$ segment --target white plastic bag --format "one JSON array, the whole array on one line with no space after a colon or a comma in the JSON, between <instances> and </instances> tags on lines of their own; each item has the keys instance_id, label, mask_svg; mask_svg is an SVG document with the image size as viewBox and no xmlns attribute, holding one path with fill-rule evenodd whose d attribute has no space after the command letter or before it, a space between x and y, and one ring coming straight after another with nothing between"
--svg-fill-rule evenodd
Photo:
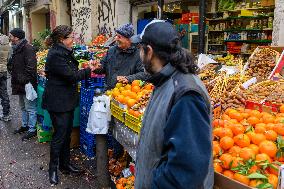
<instances>
[{"instance_id":1,"label":"white plastic bag","mask_svg":"<svg viewBox=\"0 0 284 189\"><path fill-rule=\"evenodd\" d=\"M86 131L89 133L94 134L108 134L109 122L111 120L110 105L110 99L108 96L104 95L101 96L95 97L93 99L93 103L90 110L88 120Z\"/></svg>"},{"instance_id":2,"label":"white plastic bag","mask_svg":"<svg viewBox=\"0 0 284 189\"><path fill-rule=\"evenodd\" d=\"M33 100L37 99L37 94L33 87L31 83L29 81L29 83L25 85L26 98L31 101L35 101Z\"/></svg>"}]
</instances>

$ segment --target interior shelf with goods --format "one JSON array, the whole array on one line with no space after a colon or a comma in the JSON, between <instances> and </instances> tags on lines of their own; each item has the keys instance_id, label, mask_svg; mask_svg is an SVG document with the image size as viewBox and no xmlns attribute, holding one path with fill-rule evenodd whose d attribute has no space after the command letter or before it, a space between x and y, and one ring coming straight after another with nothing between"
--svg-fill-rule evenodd
<instances>
[{"instance_id":1,"label":"interior shelf with goods","mask_svg":"<svg viewBox=\"0 0 284 189\"><path fill-rule=\"evenodd\" d=\"M263 0L256 1L218 0L217 7L215 12L207 12L207 21L209 25L209 38L208 53L217 54L222 54L224 51L242 56L248 56L257 46L262 45L269 45L272 41L273 22L274 16L274 1L261 1Z\"/></svg>"}]
</instances>

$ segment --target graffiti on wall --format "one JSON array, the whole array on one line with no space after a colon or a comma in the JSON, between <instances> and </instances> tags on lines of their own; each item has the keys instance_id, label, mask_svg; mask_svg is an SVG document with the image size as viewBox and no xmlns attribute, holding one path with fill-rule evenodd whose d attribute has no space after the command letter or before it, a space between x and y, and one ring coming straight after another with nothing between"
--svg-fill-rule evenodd
<instances>
[{"instance_id":1,"label":"graffiti on wall","mask_svg":"<svg viewBox=\"0 0 284 189\"><path fill-rule=\"evenodd\" d=\"M88 35L91 36L91 15L92 11L91 6L91 0L72 0L72 12L71 10L72 18L72 25L75 32L76 37L76 42L81 43L81 44L85 43L85 39Z\"/></svg>"},{"instance_id":2,"label":"graffiti on wall","mask_svg":"<svg viewBox=\"0 0 284 189\"><path fill-rule=\"evenodd\" d=\"M278 46L280 42L280 35L281 27L281 23L284 23L284 0L280 0L276 1L276 4L274 12L275 13L273 25L272 41L272 45L274 46Z\"/></svg>"},{"instance_id":3,"label":"graffiti on wall","mask_svg":"<svg viewBox=\"0 0 284 189\"><path fill-rule=\"evenodd\" d=\"M115 29L115 14L116 6L115 8L116 0L99 0L97 9L98 11L98 22L97 27L98 33L107 34L112 36Z\"/></svg>"}]
</instances>

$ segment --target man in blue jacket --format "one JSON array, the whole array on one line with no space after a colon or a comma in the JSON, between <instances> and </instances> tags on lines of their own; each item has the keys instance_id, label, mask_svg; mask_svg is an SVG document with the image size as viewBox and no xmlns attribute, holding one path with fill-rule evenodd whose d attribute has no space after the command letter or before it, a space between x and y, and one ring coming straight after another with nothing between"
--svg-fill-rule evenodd
<instances>
[{"instance_id":1,"label":"man in blue jacket","mask_svg":"<svg viewBox=\"0 0 284 189\"><path fill-rule=\"evenodd\" d=\"M211 138L211 110L210 99L204 86L200 80L196 75L197 67L194 63L192 56L184 49L180 45L180 40L178 34L170 23L160 20L156 20L148 24L141 35L132 37L133 43L140 43L140 55L146 71L151 74L150 80L155 86L151 99L144 115L138 148L136 164L136 172L135 189L205 189L209 189L213 188L213 178L214 174L212 161Z\"/></svg>"}]
</instances>

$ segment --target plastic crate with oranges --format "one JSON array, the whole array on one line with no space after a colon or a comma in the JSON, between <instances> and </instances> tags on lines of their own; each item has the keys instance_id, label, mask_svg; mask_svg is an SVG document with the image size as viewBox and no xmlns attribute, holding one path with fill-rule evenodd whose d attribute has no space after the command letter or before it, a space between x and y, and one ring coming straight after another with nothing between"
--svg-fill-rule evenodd
<instances>
[{"instance_id":1,"label":"plastic crate with oranges","mask_svg":"<svg viewBox=\"0 0 284 189\"><path fill-rule=\"evenodd\" d=\"M124 123L125 121L125 114L126 110L121 107L120 107L119 103L118 103L114 100L112 100L111 103L111 112L112 116L119 120L120 121Z\"/></svg>"},{"instance_id":2,"label":"plastic crate with oranges","mask_svg":"<svg viewBox=\"0 0 284 189\"><path fill-rule=\"evenodd\" d=\"M125 125L137 133L140 133L142 121L141 122L141 117L139 118L135 117L127 112L126 114L125 112Z\"/></svg>"}]
</instances>

